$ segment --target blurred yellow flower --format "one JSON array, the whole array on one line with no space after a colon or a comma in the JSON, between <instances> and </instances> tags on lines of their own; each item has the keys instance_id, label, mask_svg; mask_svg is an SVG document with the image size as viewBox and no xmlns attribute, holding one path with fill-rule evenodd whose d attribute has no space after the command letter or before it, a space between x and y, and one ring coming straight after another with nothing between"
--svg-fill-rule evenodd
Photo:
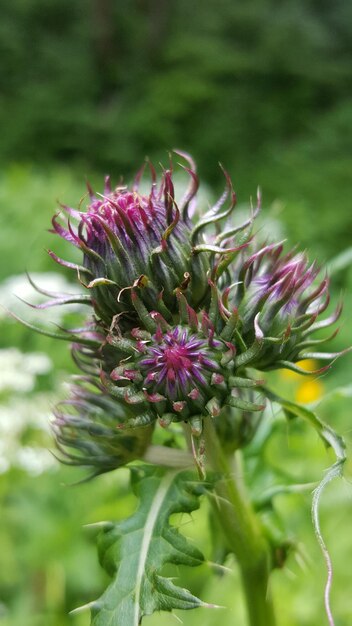
<instances>
[{"instance_id":1,"label":"blurred yellow flower","mask_svg":"<svg viewBox=\"0 0 352 626\"><path fill-rule=\"evenodd\" d=\"M324 393L324 386L319 380L315 379L308 379L301 383L298 388L295 395L295 400L300 403L310 403L315 401L322 397Z\"/></svg>"}]
</instances>

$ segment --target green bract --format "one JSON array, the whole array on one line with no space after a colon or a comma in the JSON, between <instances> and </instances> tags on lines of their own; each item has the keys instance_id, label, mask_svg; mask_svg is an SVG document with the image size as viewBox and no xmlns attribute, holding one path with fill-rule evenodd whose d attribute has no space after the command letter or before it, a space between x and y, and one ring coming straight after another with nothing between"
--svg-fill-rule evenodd
<instances>
[{"instance_id":1,"label":"green bract","mask_svg":"<svg viewBox=\"0 0 352 626\"><path fill-rule=\"evenodd\" d=\"M85 211L64 207L70 218L64 227L56 215L53 220L53 231L82 250L82 265L76 265L50 254L58 263L76 270L87 291L87 295L68 298L58 297L44 306L80 301L91 306L93 315L83 330L70 333L75 345L73 354L79 367L86 374L85 383L77 383L70 400L58 407L54 427L60 447L74 462L93 465L96 471L105 471L136 458L142 458L151 440L153 428L157 422L164 428L175 422L190 423L192 436L201 438L204 418L211 415L225 444L233 449L246 443L255 432L258 419L253 413L263 410L263 399L255 392L258 381L248 374L248 368L262 370L284 367L299 369L296 362L306 357L333 359L337 355L316 352L316 345L324 342L311 337L314 332L337 321L341 308L321 322L318 318L329 304L328 279L317 281L319 270L300 253L283 251L282 243L262 243L254 231L254 220L260 208L260 193L256 208L241 225L232 216L237 201L229 176L225 171L226 189L213 208L193 222L198 181L193 161L188 155L177 153L187 161L185 170L191 181L181 200L175 197L172 168L163 172L158 184L154 168L150 165L151 187L149 195L140 195L139 188L143 167L137 175L132 188L121 186L113 189L108 178L103 194L95 194L89 186L89 202ZM86 383L96 388L94 393L87 390Z\"/></svg>"}]
</instances>

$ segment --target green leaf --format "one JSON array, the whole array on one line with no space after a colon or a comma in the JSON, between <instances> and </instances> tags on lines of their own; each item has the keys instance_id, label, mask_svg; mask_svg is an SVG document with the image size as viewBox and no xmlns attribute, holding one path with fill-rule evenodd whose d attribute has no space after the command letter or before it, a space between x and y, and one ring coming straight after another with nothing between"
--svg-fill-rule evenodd
<instances>
[{"instance_id":1,"label":"green leaf","mask_svg":"<svg viewBox=\"0 0 352 626\"><path fill-rule=\"evenodd\" d=\"M342 437L335 432L331 427L326 424L312 411L306 407L294 402L285 400L266 388L261 388L267 398L280 404L288 417L300 417L307 420L315 429L328 447L332 448L336 457L336 462L326 470L325 474L313 493L312 507L311 511L314 530L324 558L326 563L327 571L327 578L325 588L324 597L325 609L329 624L331 626L335 624L330 605L330 595L333 573L333 567L329 551L321 532L319 513L319 506L322 495L326 487L332 480L342 477L344 464L346 460L345 443Z\"/></svg>"},{"instance_id":2,"label":"green leaf","mask_svg":"<svg viewBox=\"0 0 352 626\"><path fill-rule=\"evenodd\" d=\"M171 514L182 512L189 513L199 507L199 497L204 490L204 485L197 480L193 471L172 472L149 466L131 467L132 490L140 499L139 509L128 519L115 523L107 523L99 536L98 544L101 564L112 577L113 581L101 597L91 605L92 619L91 626L138 626L144 616L160 610L167 611L174 609L189 609L202 606L208 606L185 589L176 586L170 579L163 577L160 573L164 564L169 563L196 566L201 564L204 560L202 553L182 536L175 527L171 526L169 520Z\"/></svg>"},{"instance_id":3,"label":"green leaf","mask_svg":"<svg viewBox=\"0 0 352 626\"><path fill-rule=\"evenodd\" d=\"M281 405L282 408L288 417L299 417L304 419L310 423L318 433L326 445L328 447L332 447L335 453L337 460L342 463L346 460L345 445L343 438L334 431L330 426L326 424L310 409L295 402L286 400L267 388L258 386L258 390L262 391L268 399Z\"/></svg>"}]
</instances>

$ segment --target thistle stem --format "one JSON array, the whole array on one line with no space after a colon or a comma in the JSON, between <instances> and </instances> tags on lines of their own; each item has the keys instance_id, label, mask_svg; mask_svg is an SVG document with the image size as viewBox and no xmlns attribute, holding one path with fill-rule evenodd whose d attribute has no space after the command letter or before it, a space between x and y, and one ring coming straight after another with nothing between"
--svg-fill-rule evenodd
<instances>
[{"instance_id":1,"label":"thistle stem","mask_svg":"<svg viewBox=\"0 0 352 626\"><path fill-rule=\"evenodd\" d=\"M276 623L269 584L269 578L272 567L270 547L262 532L260 523L251 506L242 479L237 472L231 472L226 456L223 451L211 418L206 418L204 422L204 434L206 447L207 461L215 472L219 472L222 476L216 483L211 499L225 538L228 547L235 556L239 565L247 607L249 626L275 626Z\"/></svg>"}]
</instances>

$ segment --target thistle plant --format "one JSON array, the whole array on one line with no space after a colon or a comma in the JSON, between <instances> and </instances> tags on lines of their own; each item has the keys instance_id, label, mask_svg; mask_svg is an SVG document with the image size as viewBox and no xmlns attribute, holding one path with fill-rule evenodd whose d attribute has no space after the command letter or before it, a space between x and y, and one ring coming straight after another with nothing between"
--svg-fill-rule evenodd
<instances>
[{"instance_id":1,"label":"thistle plant","mask_svg":"<svg viewBox=\"0 0 352 626\"><path fill-rule=\"evenodd\" d=\"M298 363L305 358L328 361L314 372L318 374L328 369L340 353L324 353L324 343L337 334L316 338L316 331L332 326L340 316L341 305L331 314L324 316L329 303L328 278L301 252L284 250L284 243L263 241L254 224L261 207L261 195L243 223L236 221L236 197L230 177L224 169L225 189L218 202L201 216L196 207L198 179L194 162L186 153L177 152L190 183L181 199L175 197L172 162L159 178L150 163L150 191L146 196L139 191L144 168L138 172L133 185L113 188L108 178L101 194L88 187L88 195L76 210L65 205L53 219L52 231L80 250L81 265L58 257L51 249L48 253L57 263L76 272L81 288L77 296L52 295L41 308L80 302L90 310L80 328L53 333L43 328L41 332L70 342L79 373L72 381L70 396L56 407L53 428L61 460L67 464L87 466L91 477L127 465L131 474L131 488L140 500L139 509L126 521L104 523L99 534L100 561L113 580L100 599L91 601L92 626L138 626L144 617L156 611L213 606L161 575L164 563L198 566L206 559L170 522L171 513L197 510L202 499L209 498L209 512L224 554L233 553L240 569L251 626L272 626L276 623L268 578L275 567L283 567L289 544L287 537L269 533L259 506L255 508L235 467L242 450L254 443L266 418L265 407L275 402L288 418L305 418L337 455L337 461L317 488L313 500L313 517L317 535L329 566L329 557L319 529L318 502L325 483L341 472L345 457L343 440L309 409L282 398L266 385L263 377L268 370L286 368L308 374ZM327 592L325 605L330 624L334 624Z\"/></svg>"}]
</instances>

